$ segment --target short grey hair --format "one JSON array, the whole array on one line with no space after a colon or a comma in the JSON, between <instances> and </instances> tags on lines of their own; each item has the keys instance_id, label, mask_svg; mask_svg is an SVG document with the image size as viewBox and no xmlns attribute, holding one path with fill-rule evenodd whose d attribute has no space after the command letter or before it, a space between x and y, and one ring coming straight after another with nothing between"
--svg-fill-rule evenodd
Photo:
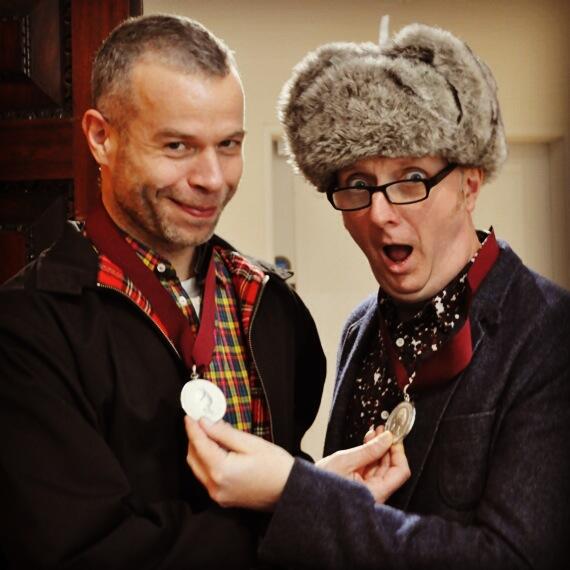
<instances>
[{"instance_id":1,"label":"short grey hair","mask_svg":"<svg viewBox=\"0 0 570 570\"><path fill-rule=\"evenodd\" d=\"M224 77L233 69L237 69L234 57L227 45L198 22L185 17L162 14L152 14L127 19L114 29L105 40L96 54L93 64L91 79L92 104L103 111L107 96L124 96L129 89L131 68L143 57L149 55L167 64L179 67L189 73L201 73L213 76Z\"/></svg>"},{"instance_id":2,"label":"short grey hair","mask_svg":"<svg viewBox=\"0 0 570 570\"><path fill-rule=\"evenodd\" d=\"M362 158L375 156L396 157L439 156L461 165L479 167L484 171L486 181L495 177L507 157L507 145L497 94L497 86L490 70L463 41L444 30L419 24L413 24L403 28L388 45L345 43L327 44L308 54L295 68L291 77L282 90L279 105L279 117L284 128L290 160L318 190L325 191L334 184L338 171Z\"/></svg>"}]
</instances>

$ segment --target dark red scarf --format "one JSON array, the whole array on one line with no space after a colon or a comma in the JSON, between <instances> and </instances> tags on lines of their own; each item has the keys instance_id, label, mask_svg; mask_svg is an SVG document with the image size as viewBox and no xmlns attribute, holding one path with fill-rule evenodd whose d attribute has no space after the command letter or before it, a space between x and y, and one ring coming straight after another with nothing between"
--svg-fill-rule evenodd
<instances>
[{"instance_id":1,"label":"dark red scarf","mask_svg":"<svg viewBox=\"0 0 570 570\"><path fill-rule=\"evenodd\" d=\"M215 271L213 255L210 260L206 278L201 319L198 333L196 337L189 323L177 306L174 300L162 285L154 273L150 271L127 243L103 206L99 205L87 218L85 228L87 235L98 250L119 266L149 301L168 331L168 336L183 358L189 370L195 365L200 372L209 365L215 346Z\"/></svg>"}]
</instances>

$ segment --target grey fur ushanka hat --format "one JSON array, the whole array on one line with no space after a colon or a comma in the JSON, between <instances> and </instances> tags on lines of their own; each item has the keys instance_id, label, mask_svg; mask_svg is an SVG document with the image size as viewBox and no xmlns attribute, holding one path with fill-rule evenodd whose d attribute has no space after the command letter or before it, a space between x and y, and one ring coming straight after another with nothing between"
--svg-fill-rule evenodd
<instances>
[{"instance_id":1,"label":"grey fur ushanka hat","mask_svg":"<svg viewBox=\"0 0 570 570\"><path fill-rule=\"evenodd\" d=\"M279 117L285 130L286 144L291 162L319 191L325 191L334 184L336 171L362 158L374 156L403 157L439 156L463 165L481 167L487 181L495 175L506 158L507 148L497 95L496 83L488 67L476 57L466 44L445 30L413 23L402 29L391 42L381 47L372 43L335 43L327 44L310 53L294 68L292 76L283 88L279 103Z\"/></svg>"}]
</instances>

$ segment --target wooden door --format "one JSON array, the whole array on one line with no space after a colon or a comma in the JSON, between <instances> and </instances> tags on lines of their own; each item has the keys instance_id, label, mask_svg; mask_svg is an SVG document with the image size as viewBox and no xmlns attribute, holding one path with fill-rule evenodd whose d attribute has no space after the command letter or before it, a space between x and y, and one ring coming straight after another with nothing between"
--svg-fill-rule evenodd
<instances>
[{"instance_id":1,"label":"wooden door","mask_svg":"<svg viewBox=\"0 0 570 570\"><path fill-rule=\"evenodd\" d=\"M81 131L81 116L90 103L90 74L92 57L102 41L115 26L129 16L142 14L142 0L0 0L0 284L53 242L67 218L83 219L97 199L97 170Z\"/></svg>"}]
</instances>

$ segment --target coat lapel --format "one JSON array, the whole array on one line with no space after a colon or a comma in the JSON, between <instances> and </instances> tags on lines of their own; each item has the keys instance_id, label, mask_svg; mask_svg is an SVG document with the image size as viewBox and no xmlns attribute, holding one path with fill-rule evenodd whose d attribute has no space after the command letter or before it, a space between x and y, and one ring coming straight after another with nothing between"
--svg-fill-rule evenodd
<instances>
[{"instance_id":1,"label":"coat lapel","mask_svg":"<svg viewBox=\"0 0 570 570\"><path fill-rule=\"evenodd\" d=\"M347 331L340 349L341 355L338 363L337 380L333 397L332 408L326 435L324 451L325 456L343 448L344 444L346 415L348 404L352 396L354 384L361 362L362 353L368 345L369 336L377 333L378 323L376 312L376 302L374 296L374 301L362 317L351 325ZM349 350L348 354L344 353Z\"/></svg>"}]
</instances>

